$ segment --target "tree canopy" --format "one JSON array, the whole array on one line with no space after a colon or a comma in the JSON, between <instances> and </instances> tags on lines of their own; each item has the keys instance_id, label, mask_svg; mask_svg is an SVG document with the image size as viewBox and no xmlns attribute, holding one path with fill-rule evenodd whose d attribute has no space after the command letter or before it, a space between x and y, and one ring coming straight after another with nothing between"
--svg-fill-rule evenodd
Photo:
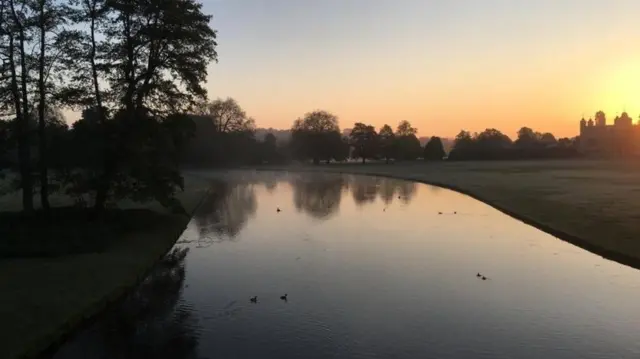
<instances>
[{"instance_id":1,"label":"tree canopy","mask_svg":"<svg viewBox=\"0 0 640 359\"><path fill-rule=\"evenodd\" d=\"M374 158L379 153L379 139L375 129L373 126L362 123L356 123L353 128L350 134L351 145L353 146L354 150L353 156L357 158L361 158L364 164L367 158Z\"/></svg>"},{"instance_id":2,"label":"tree canopy","mask_svg":"<svg viewBox=\"0 0 640 359\"><path fill-rule=\"evenodd\" d=\"M292 127L292 147L298 158L303 160L310 159L316 164L323 160L328 161L335 158L337 153L333 147L341 140L340 130L337 117L329 112L321 110L317 110L306 114L303 118L296 119Z\"/></svg>"},{"instance_id":3,"label":"tree canopy","mask_svg":"<svg viewBox=\"0 0 640 359\"><path fill-rule=\"evenodd\" d=\"M426 144L424 149L423 158L426 160L439 161L443 160L446 154L442 141L440 137L432 136Z\"/></svg>"}]
</instances>

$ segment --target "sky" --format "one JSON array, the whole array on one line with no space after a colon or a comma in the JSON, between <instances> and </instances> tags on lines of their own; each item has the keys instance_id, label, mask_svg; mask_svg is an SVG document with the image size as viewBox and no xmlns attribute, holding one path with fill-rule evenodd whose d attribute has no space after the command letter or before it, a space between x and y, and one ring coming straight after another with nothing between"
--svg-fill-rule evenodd
<instances>
[{"instance_id":1,"label":"sky","mask_svg":"<svg viewBox=\"0 0 640 359\"><path fill-rule=\"evenodd\" d=\"M409 120L419 131L419 135L455 136L462 128L473 132L495 127L513 138L520 127L527 126L542 132L553 132L558 137L578 135L580 117L591 117L599 110L606 111L609 121L625 110L637 121L640 114L640 26L640 1L636 0L204 0L204 11L213 15L212 25L218 32L218 63L210 65L207 85L210 99L234 97L260 127L289 128L295 119L312 110L327 110L338 116L341 128L349 128L357 121L380 127L387 122L394 128L400 120Z\"/></svg>"}]
</instances>

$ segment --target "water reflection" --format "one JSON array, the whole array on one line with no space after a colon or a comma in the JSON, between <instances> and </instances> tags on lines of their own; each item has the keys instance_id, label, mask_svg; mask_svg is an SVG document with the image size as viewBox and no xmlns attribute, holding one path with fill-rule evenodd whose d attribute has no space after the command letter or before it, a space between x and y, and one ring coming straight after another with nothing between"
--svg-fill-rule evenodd
<instances>
[{"instance_id":1,"label":"water reflection","mask_svg":"<svg viewBox=\"0 0 640 359\"><path fill-rule=\"evenodd\" d=\"M63 347L53 358L110 358L131 359L146 358L169 359L196 358L199 344L199 322L187 305L181 298L185 274L185 258L189 248L173 250L155 267L147 278L124 301L104 315L94 326L82 333L79 338Z\"/></svg>"},{"instance_id":2,"label":"water reflection","mask_svg":"<svg viewBox=\"0 0 640 359\"><path fill-rule=\"evenodd\" d=\"M348 183L343 176L319 177L297 176L292 176L290 183L293 188L293 200L295 208L299 211L302 211L317 219L327 219L338 211L340 205L343 189Z\"/></svg>"},{"instance_id":3,"label":"water reflection","mask_svg":"<svg viewBox=\"0 0 640 359\"><path fill-rule=\"evenodd\" d=\"M217 242L224 241L232 241L242 229L250 217L255 214L257 203L253 184L245 182L232 184L225 182L216 182L212 189L210 194L203 202L194 216L194 220L199 230L200 235L198 239L199 245L204 246Z\"/></svg>"},{"instance_id":4,"label":"water reflection","mask_svg":"<svg viewBox=\"0 0 640 359\"><path fill-rule=\"evenodd\" d=\"M640 321L640 273L581 250L519 222L479 202L449 190L434 191L433 187L388 179L316 174L273 176L278 186L270 193L260 173L224 173L225 186L218 186L181 237L186 247L194 249L189 253L185 283L182 255L144 283L125 306L103 318L104 322L72 339L75 355L62 355L55 358L271 358L286 359L363 358L412 358L633 359L640 358L640 342L636 339ZM199 248L197 239L216 229L225 235L235 233L235 240L219 245ZM490 280L477 279L478 271ZM279 298L288 292L287 303ZM257 295L257 304L248 300Z\"/></svg>"}]
</instances>

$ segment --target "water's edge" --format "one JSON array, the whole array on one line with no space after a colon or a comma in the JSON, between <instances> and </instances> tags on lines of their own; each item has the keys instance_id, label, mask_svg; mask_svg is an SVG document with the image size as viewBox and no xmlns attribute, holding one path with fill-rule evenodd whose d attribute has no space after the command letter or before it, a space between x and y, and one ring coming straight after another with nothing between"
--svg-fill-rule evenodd
<instances>
[{"instance_id":1,"label":"water's edge","mask_svg":"<svg viewBox=\"0 0 640 359\"><path fill-rule=\"evenodd\" d=\"M158 257L154 259L150 266L142 271L131 276L123 284L116 288L106 296L96 302L89 304L87 309L83 311L75 317L68 319L55 333L51 333L46 337L38 338L35 343L28 348L26 353L18 354L17 358L36 358L45 357L56 352L64 343L74 335L94 323L97 318L102 314L121 303L152 271L173 247L187 227L193 216L210 193L207 191L190 213L175 215L184 217L184 223L180 224L174 239L168 242L166 247Z\"/></svg>"},{"instance_id":2,"label":"water's edge","mask_svg":"<svg viewBox=\"0 0 640 359\"><path fill-rule=\"evenodd\" d=\"M317 170L300 168L253 168L252 171L271 172L325 173L358 175L397 179L416 182L434 186L454 191L462 194L484 203L497 210L523 223L538 229L557 238L608 260L640 270L640 259L623 253L601 247L581 238L539 222L534 219L518 213L493 202L468 190L446 183L396 174L373 172L352 171L339 169L332 169L326 172Z\"/></svg>"}]
</instances>

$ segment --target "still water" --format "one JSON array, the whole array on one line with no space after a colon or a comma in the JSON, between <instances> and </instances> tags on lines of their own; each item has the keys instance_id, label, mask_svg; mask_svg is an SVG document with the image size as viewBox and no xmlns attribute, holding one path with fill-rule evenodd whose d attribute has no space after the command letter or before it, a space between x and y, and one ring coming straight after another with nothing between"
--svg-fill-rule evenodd
<instances>
[{"instance_id":1,"label":"still water","mask_svg":"<svg viewBox=\"0 0 640 359\"><path fill-rule=\"evenodd\" d=\"M63 345L53 358L385 358L640 358L640 272L589 253L517 221L473 199L445 189L400 180L342 175L233 172L212 175L212 194L205 200L172 252L129 298ZM257 295L257 304L249 300ZM279 299L286 293L288 300Z\"/></svg>"}]
</instances>

